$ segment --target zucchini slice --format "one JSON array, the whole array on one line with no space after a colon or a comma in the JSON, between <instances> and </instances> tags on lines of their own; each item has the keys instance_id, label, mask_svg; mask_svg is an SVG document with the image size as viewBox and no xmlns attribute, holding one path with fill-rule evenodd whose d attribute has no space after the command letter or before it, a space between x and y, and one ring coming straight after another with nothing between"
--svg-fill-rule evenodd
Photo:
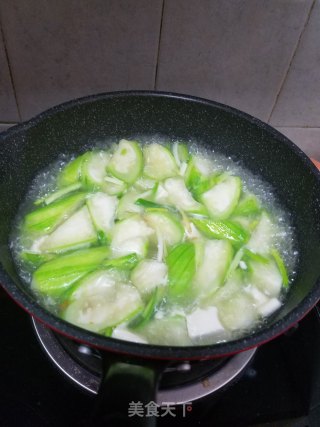
<instances>
[{"instance_id":1,"label":"zucchini slice","mask_svg":"<svg viewBox=\"0 0 320 427\"><path fill-rule=\"evenodd\" d=\"M132 282L140 292L143 296L144 295L149 293L159 286L163 286L167 284L168 269L166 264L155 260L149 259L143 259L131 273L131 280Z\"/></svg>"},{"instance_id":2,"label":"zucchini slice","mask_svg":"<svg viewBox=\"0 0 320 427\"><path fill-rule=\"evenodd\" d=\"M264 210L261 215L260 220L252 233L251 237L247 244L247 248L254 252L265 254L269 253L274 242L274 238L277 231L277 227L271 220L270 216Z\"/></svg>"},{"instance_id":3,"label":"zucchini slice","mask_svg":"<svg viewBox=\"0 0 320 427\"><path fill-rule=\"evenodd\" d=\"M197 156L192 156L191 160L189 161L187 169L184 177L187 188L192 193L194 197L198 200L202 194L211 188L216 183L218 179L218 175L213 171L213 166L210 160Z\"/></svg>"},{"instance_id":4,"label":"zucchini slice","mask_svg":"<svg viewBox=\"0 0 320 427\"><path fill-rule=\"evenodd\" d=\"M81 180L86 187L95 189L101 187L104 183L104 179L106 175L106 169L108 164L110 160L110 154L104 151L91 151L93 152L88 152L82 163L81 172Z\"/></svg>"},{"instance_id":5,"label":"zucchini slice","mask_svg":"<svg viewBox=\"0 0 320 427\"><path fill-rule=\"evenodd\" d=\"M47 234L53 230L62 222L72 215L74 211L78 209L84 202L87 194L82 192L79 192L60 199L46 206L36 209L25 216L24 225L24 231L28 233L43 234Z\"/></svg>"},{"instance_id":6,"label":"zucchini slice","mask_svg":"<svg viewBox=\"0 0 320 427\"><path fill-rule=\"evenodd\" d=\"M82 164L87 155L86 153L84 154L79 156L74 159L68 163L64 166L59 174L58 173L57 182L59 187L63 187L72 185L80 181L81 176Z\"/></svg>"},{"instance_id":7,"label":"zucchini slice","mask_svg":"<svg viewBox=\"0 0 320 427\"><path fill-rule=\"evenodd\" d=\"M175 142L172 147L172 152L178 166L180 168L183 163L187 163L189 159L190 155L188 147L186 144L179 142Z\"/></svg>"},{"instance_id":8,"label":"zucchini slice","mask_svg":"<svg viewBox=\"0 0 320 427\"><path fill-rule=\"evenodd\" d=\"M158 305L162 302L163 298L163 290L158 287L156 287L152 292L149 299L147 303L135 317L130 321L129 326L132 329L140 328L148 323L152 319L156 312Z\"/></svg>"},{"instance_id":9,"label":"zucchini slice","mask_svg":"<svg viewBox=\"0 0 320 427\"><path fill-rule=\"evenodd\" d=\"M113 258L106 260L102 263L103 268L112 269L116 269L120 271L129 271L133 269L138 264L139 260L139 259L136 253L132 253L118 258Z\"/></svg>"},{"instance_id":10,"label":"zucchini slice","mask_svg":"<svg viewBox=\"0 0 320 427\"><path fill-rule=\"evenodd\" d=\"M241 293L233 295L230 299L223 300L220 304L218 308L219 314L219 318L223 326L228 329L232 331L238 330L239 331L251 328L258 319L259 315L253 300L251 296L247 294L239 294Z\"/></svg>"},{"instance_id":11,"label":"zucchini slice","mask_svg":"<svg viewBox=\"0 0 320 427\"><path fill-rule=\"evenodd\" d=\"M242 200L241 198L233 213L234 215L245 216L255 215L259 213L261 210L261 206L259 201L257 197L251 193L247 194L242 198Z\"/></svg>"},{"instance_id":12,"label":"zucchini slice","mask_svg":"<svg viewBox=\"0 0 320 427\"><path fill-rule=\"evenodd\" d=\"M72 193L81 188L81 184L79 181L78 183L72 184L66 187L64 187L46 196L39 199L33 204L38 205L44 204L47 205L59 199L68 194Z\"/></svg>"},{"instance_id":13,"label":"zucchini slice","mask_svg":"<svg viewBox=\"0 0 320 427\"><path fill-rule=\"evenodd\" d=\"M275 249L273 249L272 251L271 249L271 254L273 257L276 263L282 277L283 286L286 287L288 286L289 282L289 280L287 270L284 262L279 252Z\"/></svg>"},{"instance_id":14,"label":"zucchini slice","mask_svg":"<svg viewBox=\"0 0 320 427\"><path fill-rule=\"evenodd\" d=\"M148 225L154 229L157 235L160 235L165 243L170 246L179 243L183 239L184 233L184 229L177 217L173 214L169 212L164 209L148 209L144 217L144 218Z\"/></svg>"},{"instance_id":15,"label":"zucchini slice","mask_svg":"<svg viewBox=\"0 0 320 427\"><path fill-rule=\"evenodd\" d=\"M139 199L139 197L141 193L141 191L139 192L132 188L127 191L125 195L122 196L119 202L116 215L119 220L122 220L134 214L138 214L143 212L143 208L136 203L137 199Z\"/></svg>"},{"instance_id":16,"label":"zucchini slice","mask_svg":"<svg viewBox=\"0 0 320 427\"><path fill-rule=\"evenodd\" d=\"M115 215L118 203L118 199L114 196L110 196L106 194L101 192L97 192L87 199L87 206L91 216L93 223L98 234L99 240L103 243L109 238L110 232L114 224Z\"/></svg>"},{"instance_id":17,"label":"zucchini slice","mask_svg":"<svg viewBox=\"0 0 320 427\"><path fill-rule=\"evenodd\" d=\"M85 275L95 269L110 255L110 251L105 247L100 247L83 250L80 250L62 255L41 265L33 274L32 287L38 292L44 295L52 297L59 297L74 283Z\"/></svg>"},{"instance_id":18,"label":"zucchini slice","mask_svg":"<svg viewBox=\"0 0 320 427\"><path fill-rule=\"evenodd\" d=\"M113 271L99 271L91 274L83 279L75 288L69 296L68 306L64 311L62 316L66 321L91 331L99 332L106 328L115 326L131 318L142 306L142 302L139 293L135 287L131 285L123 283L119 283L119 279Z\"/></svg>"},{"instance_id":19,"label":"zucchini slice","mask_svg":"<svg viewBox=\"0 0 320 427\"><path fill-rule=\"evenodd\" d=\"M204 206L193 199L191 194L186 187L183 178L179 177L172 178L168 178L164 183L164 189L167 191L168 195L169 202L178 208L184 211L191 213L206 214L207 212Z\"/></svg>"},{"instance_id":20,"label":"zucchini slice","mask_svg":"<svg viewBox=\"0 0 320 427\"><path fill-rule=\"evenodd\" d=\"M134 183L141 174L143 169L143 157L141 149L139 145L136 141L130 141L124 139L120 140L120 141L117 149L113 155L110 162L108 166L108 171L117 178L129 184Z\"/></svg>"},{"instance_id":21,"label":"zucchini slice","mask_svg":"<svg viewBox=\"0 0 320 427\"><path fill-rule=\"evenodd\" d=\"M106 175L104 179L104 183L101 188L104 192L112 196L116 196L120 197L124 194L127 189L127 184L124 182L112 176Z\"/></svg>"},{"instance_id":22,"label":"zucchini slice","mask_svg":"<svg viewBox=\"0 0 320 427\"><path fill-rule=\"evenodd\" d=\"M242 182L240 178L235 176L229 176L229 177L215 185L212 188L201 195L201 200L204 204L212 217L218 219L225 219L229 217L237 205L240 197L241 192Z\"/></svg>"},{"instance_id":23,"label":"zucchini slice","mask_svg":"<svg viewBox=\"0 0 320 427\"><path fill-rule=\"evenodd\" d=\"M260 291L264 292L267 296L272 297L278 297L280 294L283 282L282 275L276 263L272 258L267 262L251 261L247 262L250 268L250 281L252 285L257 287Z\"/></svg>"},{"instance_id":24,"label":"zucchini slice","mask_svg":"<svg viewBox=\"0 0 320 427\"><path fill-rule=\"evenodd\" d=\"M117 257L126 255L132 253L136 253L143 257L146 255L148 247L148 239L154 232L140 216L136 215L118 222L115 226L113 230L112 237L111 246L113 254Z\"/></svg>"},{"instance_id":25,"label":"zucchini slice","mask_svg":"<svg viewBox=\"0 0 320 427\"><path fill-rule=\"evenodd\" d=\"M151 190L155 187L156 183L156 181L152 179L142 176L141 176L133 185L136 190L141 193L147 191L147 190Z\"/></svg>"},{"instance_id":26,"label":"zucchini slice","mask_svg":"<svg viewBox=\"0 0 320 427\"><path fill-rule=\"evenodd\" d=\"M157 143L153 143L145 146L143 152L145 164L144 169L144 175L152 179L161 180L178 175L178 170L177 165L173 156L169 149Z\"/></svg>"},{"instance_id":27,"label":"zucchini slice","mask_svg":"<svg viewBox=\"0 0 320 427\"><path fill-rule=\"evenodd\" d=\"M204 219L190 218L190 219L201 233L208 238L213 239L225 239L237 244L243 244L248 240L249 236L248 232L238 224L230 221L216 221L209 219Z\"/></svg>"},{"instance_id":28,"label":"zucchini slice","mask_svg":"<svg viewBox=\"0 0 320 427\"><path fill-rule=\"evenodd\" d=\"M193 282L194 282L193 289L200 298L206 298L210 296L222 285L224 281L233 256L233 250L232 246L228 241L222 240L209 240L204 243L204 249L200 248L202 257L197 256L197 259L202 258L202 260L198 266Z\"/></svg>"},{"instance_id":29,"label":"zucchini slice","mask_svg":"<svg viewBox=\"0 0 320 427\"><path fill-rule=\"evenodd\" d=\"M175 298L183 298L190 287L196 270L196 265L195 248L194 244L190 242L181 243L172 248L169 252L166 261L168 268L169 292L170 295Z\"/></svg>"},{"instance_id":30,"label":"zucchini slice","mask_svg":"<svg viewBox=\"0 0 320 427\"><path fill-rule=\"evenodd\" d=\"M186 319L184 316L178 315L169 316L161 319L154 318L144 326L141 328L139 328L139 334L147 339L148 343L153 344L157 344L173 346L188 346L192 344L192 342L188 334Z\"/></svg>"},{"instance_id":31,"label":"zucchini slice","mask_svg":"<svg viewBox=\"0 0 320 427\"><path fill-rule=\"evenodd\" d=\"M89 246L97 241L97 234L95 229L93 226L89 212L86 206L84 206L70 217L46 238L40 246L40 250L46 252L61 252L72 249Z\"/></svg>"}]
</instances>

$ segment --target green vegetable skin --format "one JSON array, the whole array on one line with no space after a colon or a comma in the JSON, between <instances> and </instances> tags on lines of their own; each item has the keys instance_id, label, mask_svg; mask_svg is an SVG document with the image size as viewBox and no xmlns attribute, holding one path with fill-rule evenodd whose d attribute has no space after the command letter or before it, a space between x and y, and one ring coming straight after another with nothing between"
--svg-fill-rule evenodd
<instances>
[{"instance_id":1,"label":"green vegetable skin","mask_svg":"<svg viewBox=\"0 0 320 427\"><path fill-rule=\"evenodd\" d=\"M232 242L242 244L248 240L249 236L246 230L239 225L230 221L216 221L208 219L201 219L191 218L191 220L201 233L203 233L207 238L222 239L226 239Z\"/></svg>"},{"instance_id":2,"label":"green vegetable skin","mask_svg":"<svg viewBox=\"0 0 320 427\"><path fill-rule=\"evenodd\" d=\"M281 289L289 286L288 272L280 253L275 249L273 237L274 223L256 196L243 190L240 177L215 172L212 161L191 154L185 144L177 142L170 148L154 143L141 147L137 141L122 140L113 150L93 150L79 156L67 164L57 176L55 191L36 201L34 210L25 216L22 229L23 241L32 242L20 252L21 259L33 274L32 287L38 294L55 299L63 309L61 315L67 320L80 326L109 336L117 325L124 325L135 334L151 343L177 345L191 345L193 340L188 336L186 317L192 303L216 305L223 324L232 331L259 317L260 304L279 298ZM100 300L102 308L94 307L92 316L86 312L86 297L92 305ZM244 310L246 300L253 303L247 315L236 310ZM249 283L254 293L243 295L243 288ZM165 317L157 317L157 310L166 312ZM100 319L97 324L91 323L95 316ZM178 306L179 316L171 309ZM76 249L91 244L89 249ZM176 333L171 333L176 324L178 328Z\"/></svg>"},{"instance_id":3,"label":"green vegetable skin","mask_svg":"<svg viewBox=\"0 0 320 427\"><path fill-rule=\"evenodd\" d=\"M166 262L168 266L169 290L170 294L174 297L182 297L190 286L194 275L196 270L195 255L195 248L193 243L187 242L189 243L182 243L174 247L169 253L166 259Z\"/></svg>"},{"instance_id":4,"label":"green vegetable skin","mask_svg":"<svg viewBox=\"0 0 320 427\"><path fill-rule=\"evenodd\" d=\"M107 247L99 247L90 249L76 251L56 258L43 264L37 269L33 275L32 286L35 290L43 295L46 295L54 297L61 297L64 292L75 282L90 272L101 266L102 262L111 254Z\"/></svg>"},{"instance_id":5,"label":"green vegetable skin","mask_svg":"<svg viewBox=\"0 0 320 427\"><path fill-rule=\"evenodd\" d=\"M80 180L81 174L81 170L83 161L85 158L86 154L77 157L66 165L60 173L57 178L57 182L59 187L63 187L75 184L76 183Z\"/></svg>"},{"instance_id":6,"label":"green vegetable skin","mask_svg":"<svg viewBox=\"0 0 320 427\"><path fill-rule=\"evenodd\" d=\"M56 228L61 222L67 218L81 206L84 202L87 194L83 192L79 192L56 201L46 206L41 207L26 215L24 221L24 228L25 232L29 233L44 234L49 232Z\"/></svg>"}]
</instances>

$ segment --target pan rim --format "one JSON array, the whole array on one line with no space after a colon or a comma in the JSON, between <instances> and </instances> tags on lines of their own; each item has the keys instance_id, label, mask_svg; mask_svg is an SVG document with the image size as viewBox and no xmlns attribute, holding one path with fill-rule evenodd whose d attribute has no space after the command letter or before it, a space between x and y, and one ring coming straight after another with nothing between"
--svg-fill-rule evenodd
<instances>
[{"instance_id":1,"label":"pan rim","mask_svg":"<svg viewBox=\"0 0 320 427\"><path fill-rule=\"evenodd\" d=\"M69 337L101 349L138 357L160 359L197 359L221 357L249 349L275 338L290 328L309 312L320 298L320 277L315 283L312 289L299 305L281 319L273 324L256 331L252 334L229 342L202 346L182 347L175 347L133 343L102 336L68 323L52 314L35 301L27 292L19 288L6 272L1 265L0 272L0 279L3 287L14 300L32 316L52 329ZM105 92L86 96L59 104L39 114L25 122L12 127L0 134L0 142L3 143L7 138L22 130L27 129L56 114L74 107L95 101L106 99L130 97L159 97L197 103L221 109L228 112L270 132L274 137L287 145L301 160L311 173L315 175L320 187L320 175L316 167L302 150L281 133L262 121L248 114L230 106L202 98L188 95L170 92L132 90L128 91Z\"/></svg>"}]
</instances>

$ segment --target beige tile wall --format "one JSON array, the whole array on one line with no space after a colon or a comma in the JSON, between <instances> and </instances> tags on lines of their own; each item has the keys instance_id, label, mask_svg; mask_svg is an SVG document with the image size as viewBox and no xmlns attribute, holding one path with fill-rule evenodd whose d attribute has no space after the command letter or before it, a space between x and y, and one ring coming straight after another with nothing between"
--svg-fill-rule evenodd
<instances>
[{"instance_id":1,"label":"beige tile wall","mask_svg":"<svg viewBox=\"0 0 320 427\"><path fill-rule=\"evenodd\" d=\"M320 0L143 0L41 0L1 0L0 6L0 130L7 128L11 123L26 119L51 106L69 99L97 92L131 89L151 89L182 92L209 98L237 107L271 123L311 155L320 158Z\"/></svg>"}]
</instances>

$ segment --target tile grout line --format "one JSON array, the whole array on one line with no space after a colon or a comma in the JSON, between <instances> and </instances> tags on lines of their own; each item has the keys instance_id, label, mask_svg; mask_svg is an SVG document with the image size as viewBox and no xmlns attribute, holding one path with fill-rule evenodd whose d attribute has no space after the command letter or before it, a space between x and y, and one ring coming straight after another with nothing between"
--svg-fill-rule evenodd
<instances>
[{"instance_id":1,"label":"tile grout line","mask_svg":"<svg viewBox=\"0 0 320 427\"><path fill-rule=\"evenodd\" d=\"M315 5L316 0L313 0L313 2L308 13L306 20L299 36L297 42L285 73L284 74L282 81L281 81L279 89L275 98L275 100L267 121L267 123L270 123L270 121L278 101L284 85L290 70L292 64L295 57L303 35L304 34L307 27L313 10Z\"/></svg>"},{"instance_id":2,"label":"tile grout line","mask_svg":"<svg viewBox=\"0 0 320 427\"><path fill-rule=\"evenodd\" d=\"M20 121L22 121L20 109L18 102L16 90L15 88L13 76L11 66L8 52L7 48L6 41L2 24L2 20L1 13L0 14L0 36L2 39L6 58L9 71L9 74L13 92L16 104L19 120Z\"/></svg>"},{"instance_id":3,"label":"tile grout line","mask_svg":"<svg viewBox=\"0 0 320 427\"><path fill-rule=\"evenodd\" d=\"M292 126L280 125L273 125L273 127L277 128L281 128L298 129L320 129L320 126L298 126L290 125Z\"/></svg>"},{"instance_id":4,"label":"tile grout line","mask_svg":"<svg viewBox=\"0 0 320 427\"><path fill-rule=\"evenodd\" d=\"M161 15L159 31L159 37L157 50L156 67L155 72L153 89L156 90L157 83L158 77L158 68L160 53L160 48L162 32L163 21L165 4L165 0L162 0L162 4Z\"/></svg>"}]
</instances>

